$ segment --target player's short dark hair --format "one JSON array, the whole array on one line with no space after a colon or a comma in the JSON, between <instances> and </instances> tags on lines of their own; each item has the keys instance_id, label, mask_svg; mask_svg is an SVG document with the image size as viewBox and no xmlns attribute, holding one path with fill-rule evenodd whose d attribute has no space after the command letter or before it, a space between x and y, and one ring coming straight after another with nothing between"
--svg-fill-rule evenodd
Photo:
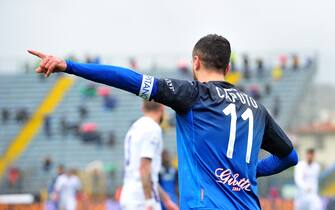
<instances>
[{"instance_id":1,"label":"player's short dark hair","mask_svg":"<svg viewBox=\"0 0 335 210\"><path fill-rule=\"evenodd\" d=\"M192 55L194 56L198 56L202 62L202 63L206 68L210 69L214 69L225 74L227 73L227 67L229 63L230 60L231 50L230 44L228 40L222 36L215 34L210 34L206 36L201 38L194 46Z\"/></svg>"},{"instance_id":2,"label":"player's short dark hair","mask_svg":"<svg viewBox=\"0 0 335 210\"><path fill-rule=\"evenodd\" d=\"M307 149L306 153L309 154L314 154L315 153L315 149L314 148L311 148Z\"/></svg>"},{"instance_id":3,"label":"player's short dark hair","mask_svg":"<svg viewBox=\"0 0 335 210\"><path fill-rule=\"evenodd\" d=\"M149 101L145 100L143 102L143 107L144 111L148 111L149 112L154 111L158 111L161 107L162 105L159 103L153 101Z\"/></svg>"}]
</instances>

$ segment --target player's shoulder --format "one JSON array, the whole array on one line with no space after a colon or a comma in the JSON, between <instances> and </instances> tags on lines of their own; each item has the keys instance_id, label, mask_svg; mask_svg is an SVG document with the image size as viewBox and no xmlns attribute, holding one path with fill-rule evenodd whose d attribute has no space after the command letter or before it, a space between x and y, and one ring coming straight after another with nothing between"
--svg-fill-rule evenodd
<instances>
[{"instance_id":1,"label":"player's shoulder","mask_svg":"<svg viewBox=\"0 0 335 210\"><path fill-rule=\"evenodd\" d=\"M162 131L160 126L159 125L159 124L149 117L145 116L144 116L140 118L134 123L135 128L141 130L146 133L147 132L160 132Z\"/></svg>"}]
</instances>

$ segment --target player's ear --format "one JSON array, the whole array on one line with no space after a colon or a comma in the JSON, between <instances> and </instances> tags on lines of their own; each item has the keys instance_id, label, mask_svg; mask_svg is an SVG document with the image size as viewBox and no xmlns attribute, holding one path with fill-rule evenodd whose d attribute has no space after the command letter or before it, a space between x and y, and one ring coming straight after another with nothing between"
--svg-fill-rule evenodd
<instances>
[{"instance_id":1,"label":"player's ear","mask_svg":"<svg viewBox=\"0 0 335 210\"><path fill-rule=\"evenodd\" d=\"M230 64L229 62L224 72L224 76L225 76L230 72L231 68Z\"/></svg>"},{"instance_id":2,"label":"player's ear","mask_svg":"<svg viewBox=\"0 0 335 210\"><path fill-rule=\"evenodd\" d=\"M201 65L200 59L199 56L194 56L193 59L193 66L194 70L199 70Z\"/></svg>"}]
</instances>

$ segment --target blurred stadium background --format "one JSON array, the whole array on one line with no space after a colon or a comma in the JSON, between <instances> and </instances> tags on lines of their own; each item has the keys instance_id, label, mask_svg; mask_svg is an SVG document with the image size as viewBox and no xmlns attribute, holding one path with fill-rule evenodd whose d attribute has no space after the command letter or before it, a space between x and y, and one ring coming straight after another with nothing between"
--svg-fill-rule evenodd
<instances>
[{"instance_id":1,"label":"blurred stadium background","mask_svg":"<svg viewBox=\"0 0 335 210\"><path fill-rule=\"evenodd\" d=\"M54 16L66 1L55 3L36 0L24 2L15 14L22 12L24 17L33 16L26 25L36 28L34 21L42 25L40 37L28 38L24 45L25 36L22 29L11 29L8 25L27 27L20 23L21 18L11 19L11 13L15 8L15 3L0 3L1 18L0 23L4 32L1 43L5 46L0 53L0 209L48 209L48 205L50 188L60 166L64 166L66 170L75 169L83 185L78 209L116 209L123 175L123 139L130 124L142 114L140 109L141 99L120 90L59 73L47 79L33 73L38 61L12 49L22 50L33 45L43 49L58 52L66 58L82 62L121 65L160 77L191 79L192 75L190 67L189 55L184 51L191 51L191 46L182 45L180 49L173 51L164 45L161 53L157 39L152 43L157 51L123 51L119 54L112 49L99 51L100 44L95 48L89 43L89 50L65 50L67 45L57 43L75 43L82 46L101 37L97 34L89 34L93 40L78 37L79 41L66 37L62 31L59 36L51 28L52 35L48 36L44 31L49 29L38 18L51 18L50 26L59 27ZM287 131L303 160L306 149L313 147L316 151L316 160L321 166L321 173L319 178L320 192L325 209L335 209L335 119L335 89L331 61L325 62L333 51L325 50L318 44L324 33L334 34L334 30L328 32L326 23L324 31L313 31L318 23L311 22L311 31L317 38L300 42L299 37L303 36L306 28L299 29L300 18L294 20L294 14L301 14L304 20L308 15L308 9L314 8L312 4L302 6L303 2L291 3L285 1L280 3L279 8L288 8L289 21L280 17L271 19L277 23L288 24L288 31L300 33L292 38L301 44L297 45L282 40L285 36L273 35L277 43L272 45L268 39L266 47L240 44L234 50L234 40L249 39L249 34L236 35L238 28L227 37L237 35L240 39L232 38L233 51L231 59L232 70L227 79L265 105L280 125ZM293 177L294 167L278 175L259 179L259 193L262 203L262 208L266 210L292 210L296 189ZM173 166L177 168L175 133L175 113L169 109L162 125L164 132L164 146L171 154ZM220 24L216 20L195 32L194 37L185 32L186 39L196 40L201 35L214 32L225 34L227 23ZM127 8L139 15L136 7L139 3L120 3L100 0L96 2L111 8ZM182 13L186 7L184 2L177 10L170 4L179 2L166 3L165 19L177 20L179 16L170 11ZM71 1L69 5L86 11L92 4L80 5L79 1ZM117 47L114 40L111 45L117 50L124 46L129 49L128 43L117 35L122 46ZM272 33L256 33L258 38L250 39L257 42L259 37L269 39ZM119 23L118 30L107 28L101 30L122 34L121 28L126 26ZM176 39L176 33L183 34L179 26L169 31L175 35L170 39ZM80 21L79 27L90 27L97 18L84 24ZM162 9L151 1L150 12ZM136 21L126 19L127 27L135 27ZM51 15L42 10L41 15L35 14L42 8L47 9L51 7ZM327 5L323 5L322 9L311 10L314 14L323 9L327 16ZM266 2L261 0L258 4L274 11ZM231 10L238 9L242 1L237 4L229 4ZM109 40L103 35L100 42L107 46ZM266 25L271 23L263 18L255 18ZM169 34L164 34L159 41L169 40ZM31 37L40 33L28 31L24 31ZM133 40L141 42L134 31ZM165 20L162 24L179 24ZM76 11L71 17L84 14ZM102 20L106 22L110 16L106 15ZM98 13L99 9L94 9L94 14ZM242 17L251 15L250 11ZM144 29L148 30L148 25L144 25ZM222 17L215 14L216 19ZM17 39L11 40L11 35ZM77 30L74 23L73 30ZM78 28L81 33L86 32Z\"/></svg>"}]
</instances>

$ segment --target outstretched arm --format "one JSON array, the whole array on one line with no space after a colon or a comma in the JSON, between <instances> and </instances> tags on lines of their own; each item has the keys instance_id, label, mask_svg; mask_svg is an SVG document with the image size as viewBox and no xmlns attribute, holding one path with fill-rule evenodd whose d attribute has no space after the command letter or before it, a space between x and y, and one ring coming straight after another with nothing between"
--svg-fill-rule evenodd
<instances>
[{"instance_id":1,"label":"outstretched arm","mask_svg":"<svg viewBox=\"0 0 335 210\"><path fill-rule=\"evenodd\" d=\"M114 66L94 64L83 64L70 61L65 61L54 56L48 55L32 50L28 50L28 52L40 58L41 60L40 66L36 70L37 73L44 73L46 77L55 72L64 72L82 77L86 79L101 83L118 88L122 89L135 94L147 100L154 96L157 89L157 82L153 77L145 75L140 74L131 70L125 68Z\"/></svg>"},{"instance_id":2,"label":"outstretched arm","mask_svg":"<svg viewBox=\"0 0 335 210\"><path fill-rule=\"evenodd\" d=\"M64 72L75 75L97 82L125 90L126 91L133 93L147 100L154 99L155 101L171 107L177 111L182 112L188 110L197 97L197 83L188 81L168 79L157 79L151 76L140 74L129 69L115 66L92 64L83 64L69 61L65 61L54 56L48 55L32 50L28 50L29 53L38 57L42 60L39 67L36 70L37 73L43 73L47 77L54 72Z\"/></svg>"}]
</instances>

